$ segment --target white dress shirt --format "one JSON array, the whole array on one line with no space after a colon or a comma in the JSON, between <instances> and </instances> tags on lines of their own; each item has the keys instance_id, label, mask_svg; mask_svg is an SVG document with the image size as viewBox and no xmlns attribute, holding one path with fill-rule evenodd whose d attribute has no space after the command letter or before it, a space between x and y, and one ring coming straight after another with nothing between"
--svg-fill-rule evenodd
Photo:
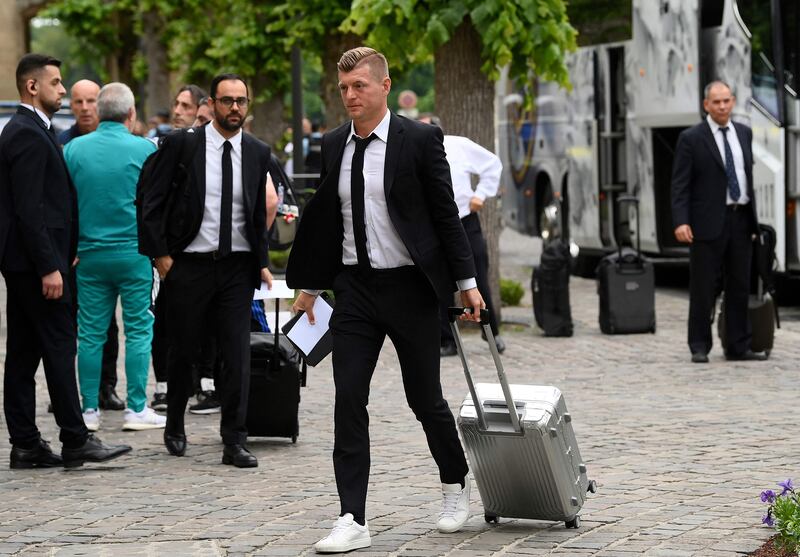
<instances>
[{"instance_id":1,"label":"white dress shirt","mask_svg":"<svg viewBox=\"0 0 800 557\"><path fill-rule=\"evenodd\" d=\"M51 129L50 128L52 124L50 118L47 117L44 112L33 106L29 104L24 103L20 103L20 106L24 107L32 111L40 117L40 119L44 122L47 129Z\"/></svg>"},{"instance_id":2,"label":"white dress shirt","mask_svg":"<svg viewBox=\"0 0 800 557\"><path fill-rule=\"evenodd\" d=\"M726 189L726 201L727 205L739 204L744 205L750 202L747 193L747 179L742 148L739 142L732 120L729 120L728 125L727 139L731 149L733 158L735 172L739 186L740 196L738 200L731 199L729 190ZM725 163L725 154L723 133L720 129L720 127L710 116L706 116L706 121L710 127L721 156L723 164Z\"/></svg>"},{"instance_id":3,"label":"white dress shirt","mask_svg":"<svg viewBox=\"0 0 800 557\"><path fill-rule=\"evenodd\" d=\"M498 156L476 143L465 137L450 135L445 135L443 141L450 169L455 199L459 212L459 217L464 218L470 214L470 201L474 196L482 200L496 195L498 190L502 171L502 164ZM471 182L473 174L478 176L479 180L474 191Z\"/></svg>"},{"instance_id":4,"label":"white dress shirt","mask_svg":"<svg viewBox=\"0 0 800 557\"><path fill-rule=\"evenodd\" d=\"M204 212L200 229L197 235L184 251L189 252L206 253L216 251L219 247L219 235L221 215L222 163L223 145L226 140L215 128L213 123L205 125L205 165L206 179ZM246 238L246 224L243 189L242 168L242 133L240 129L237 134L227 140L232 144L231 157L233 171L232 224L231 252L244 252L251 251L251 247Z\"/></svg>"},{"instance_id":5,"label":"white dress shirt","mask_svg":"<svg viewBox=\"0 0 800 557\"><path fill-rule=\"evenodd\" d=\"M394 268L415 264L390 219L384 187L384 177L385 159L391 114L389 110L372 133L376 135L377 139L372 140L366 148L364 160L365 212L367 250L371 268L382 269ZM357 256L353 232L351 194L351 178L352 160L355 149L355 143L352 136L357 135L351 121L350 133L343 153L339 177L338 187L344 226L344 236L342 262L346 265L357 265ZM458 289L463 290L476 287L475 277L457 281Z\"/></svg>"},{"instance_id":6,"label":"white dress shirt","mask_svg":"<svg viewBox=\"0 0 800 557\"><path fill-rule=\"evenodd\" d=\"M384 187L384 175L385 159L391 113L388 109L384 117L372 133L377 136L366 148L363 167L365 195L364 203L367 245L367 250L371 268L382 269L394 268L414 264L409 253L393 225L389 216ZM357 265L357 256L353 231L351 196L351 178L352 160L355 150L355 143L352 136L356 133L352 121L351 128L343 154L339 176L338 189L343 216L344 234L342 262L346 265Z\"/></svg>"}]
</instances>

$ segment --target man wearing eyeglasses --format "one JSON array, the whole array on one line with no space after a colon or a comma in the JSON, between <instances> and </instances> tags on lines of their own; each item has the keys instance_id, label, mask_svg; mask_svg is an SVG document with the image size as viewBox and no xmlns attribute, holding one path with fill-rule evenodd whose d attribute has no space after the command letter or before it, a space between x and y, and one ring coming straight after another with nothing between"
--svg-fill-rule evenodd
<instances>
[{"instance_id":1,"label":"man wearing eyeglasses","mask_svg":"<svg viewBox=\"0 0 800 557\"><path fill-rule=\"evenodd\" d=\"M271 285L272 277L268 269L265 180L270 159L270 147L241 130L249 104L247 84L239 75L223 73L212 80L209 103L215 115L210 125L189 129L165 137L153 170L153 181L146 191L142 205L143 226L140 236L140 250L154 259L166 296L166 323L170 345L168 360L167 417L164 441L170 455L179 456L186 454L187 442L184 426L184 414L192 388L191 364L195 361L198 339L202 337L207 314L212 316L224 365L216 385L221 401L221 434L224 445L222 463L241 467L256 467L257 459L245 447L250 360L249 345L250 307L254 289L263 281ZM171 198L172 186L185 152L195 152L177 197ZM161 226L168 211L167 227Z\"/></svg>"}]
</instances>

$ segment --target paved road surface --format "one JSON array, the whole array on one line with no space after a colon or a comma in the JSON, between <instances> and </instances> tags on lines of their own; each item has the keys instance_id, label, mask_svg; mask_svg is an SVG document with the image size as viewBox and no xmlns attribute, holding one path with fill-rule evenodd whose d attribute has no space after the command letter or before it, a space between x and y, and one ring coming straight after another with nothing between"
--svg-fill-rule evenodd
<instances>
[{"instance_id":1,"label":"paved road surface","mask_svg":"<svg viewBox=\"0 0 800 557\"><path fill-rule=\"evenodd\" d=\"M420 428L404 403L398 365L388 342L374 376L370 407L373 457L368 509L373 546L357 555L449 556L456 557L546 555L651 556L727 556L744 554L757 548L772 532L759 524L765 507L758 498L761 490L800 473L798 399L800 336L796 312L788 311L769 362L730 364L716 347L708 365L691 365L685 343L686 293L676 289L659 289L657 297L658 331L655 335L604 336L597 327L597 299L593 280L573 279L571 284L575 337L562 339L543 338L531 323L530 292L523 300L524 307L506 309L506 371L513 382L558 385L565 394L589 474L600 486L581 512L582 526L578 531L545 521L503 519L499 525L485 524L478 490L473 490L472 515L464 531L445 536L434 529L440 496L437 474ZM158 431L123 433L121 412L104 412L100 436L106 441L132 443L135 453L106 466L86 466L79 470L9 471L9 445L4 435L0 447L0 553L28 555L260 555L312 555L311 545L326 533L339 510L332 473L332 380L329 360L310 371L308 385L302 392L299 442L254 438L249 445L261 461L258 469L241 470L221 465L217 416L187 416L190 447L184 459L167 456ZM505 231L502 237L503 275L528 282L531 266L538 257L539 242ZM452 408L457 409L467 389L457 358L443 360L443 386ZM466 331L466 347L481 380L492 380L492 362L476 330ZM47 391L40 385L37 411L43 434L57 446L57 430L46 410Z\"/></svg>"}]
</instances>

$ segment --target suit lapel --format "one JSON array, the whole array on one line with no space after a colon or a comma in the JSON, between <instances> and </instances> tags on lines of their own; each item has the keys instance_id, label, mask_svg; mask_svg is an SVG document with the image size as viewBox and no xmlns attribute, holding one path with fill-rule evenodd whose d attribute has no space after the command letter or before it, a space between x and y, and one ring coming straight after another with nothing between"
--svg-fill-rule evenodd
<instances>
[{"instance_id":1,"label":"suit lapel","mask_svg":"<svg viewBox=\"0 0 800 557\"><path fill-rule=\"evenodd\" d=\"M61 150L61 146L58 142L54 132L47 128L45 124L39 116L38 114L20 105L17 110L17 114L30 118L39 128L43 130L48 139L60 152Z\"/></svg>"},{"instance_id":2,"label":"suit lapel","mask_svg":"<svg viewBox=\"0 0 800 557\"><path fill-rule=\"evenodd\" d=\"M745 168L749 168L752 164L752 153L749 147L750 143L741 128L731 121L731 125L732 125L736 132L737 136L743 155L745 164Z\"/></svg>"},{"instance_id":3,"label":"suit lapel","mask_svg":"<svg viewBox=\"0 0 800 557\"><path fill-rule=\"evenodd\" d=\"M196 141L198 141L196 152L192 160L192 166L191 173L193 173L195 178L197 197L196 202L199 202L201 209L204 205L206 189L206 138L205 127L194 128L197 135ZM182 158L185 156L181 153Z\"/></svg>"},{"instance_id":4,"label":"suit lapel","mask_svg":"<svg viewBox=\"0 0 800 557\"><path fill-rule=\"evenodd\" d=\"M707 147L711 152L714 159L721 168L725 171L725 165L720 153L711 129L707 122L703 122L701 126L701 133L703 140Z\"/></svg>"},{"instance_id":5,"label":"suit lapel","mask_svg":"<svg viewBox=\"0 0 800 557\"><path fill-rule=\"evenodd\" d=\"M349 138L349 132L351 124L349 122L343 125L332 133L331 143L333 147L333 157L330 165L325 165L331 170L327 173L326 182L332 182L336 185L334 190L338 191L338 187L339 177L341 169L341 165L345 147Z\"/></svg>"},{"instance_id":6,"label":"suit lapel","mask_svg":"<svg viewBox=\"0 0 800 557\"><path fill-rule=\"evenodd\" d=\"M399 117L392 113L390 117L389 131L387 139L387 143L384 168L384 187L385 195L388 200L395 176L400 153L403 145L404 135L403 133L404 129L402 121Z\"/></svg>"},{"instance_id":7,"label":"suit lapel","mask_svg":"<svg viewBox=\"0 0 800 557\"><path fill-rule=\"evenodd\" d=\"M256 192L254 191L257 186L257 181L254 173L255 169L260 167L255 162L255 158L249 136L243 131L241 144L242 152L242 185L245 210L247 215L252 214L253 200L253 196Z\"/></svg>"}]
</instances>

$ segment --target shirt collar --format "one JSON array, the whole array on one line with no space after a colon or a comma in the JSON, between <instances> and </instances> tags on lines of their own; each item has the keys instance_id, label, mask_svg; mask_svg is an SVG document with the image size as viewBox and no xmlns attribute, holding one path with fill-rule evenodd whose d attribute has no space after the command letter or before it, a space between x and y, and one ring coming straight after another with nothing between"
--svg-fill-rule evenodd
<instances>
[{"instance_id":1,"label":"shirt collar","mask_svg":"<svg viewBox=\"0 0 800 557\"><path fill-rule=\"evenodd\" d=\"M25 103L20 103L20 105L32 111L39 116L44 123L46 128L50 130L51 124L51 120L40 110L29 104Z\"/></svg>"},{"instance_id":2,"label":"shirt collar","mask_svg":"<svg viewBox=\"0 0 800 557\"><path fill-rule=\"evenodd\" d=\"M234 136L228 139L222 136L214 126L213 123L210 123L205 126L207 138L211 141L212 146L217 150L221 151L224 143L226 140L231 143L233 150L238 150L240 147L242 139L242 131L240 128Z\"/></svg>"},{"instance_id":3,"label":"shirt collar","mask_svg":"<svg viewBox=\"0 0 800 557\"><path fill-rule=\"evenodd\" d=\"M386 113L383 118L372 133L385 143L387 143L391 116L391 111L387 109ZM356 135L354 124L351 120L350 133L348 137L348 142L352 141L353 135Z\"/></svg>"},{"instance_id":4,"label":"shirt collar","mask_svg":"<svg viewBox=\"0 0 800 557\"><path fill-rule=\"evenodd\" d=\"M120 122L110 121L101 121L97 128L98 131L101 130L124 132L131 133L128 129L124 124Z\"/></svg>"}]
</instances>

